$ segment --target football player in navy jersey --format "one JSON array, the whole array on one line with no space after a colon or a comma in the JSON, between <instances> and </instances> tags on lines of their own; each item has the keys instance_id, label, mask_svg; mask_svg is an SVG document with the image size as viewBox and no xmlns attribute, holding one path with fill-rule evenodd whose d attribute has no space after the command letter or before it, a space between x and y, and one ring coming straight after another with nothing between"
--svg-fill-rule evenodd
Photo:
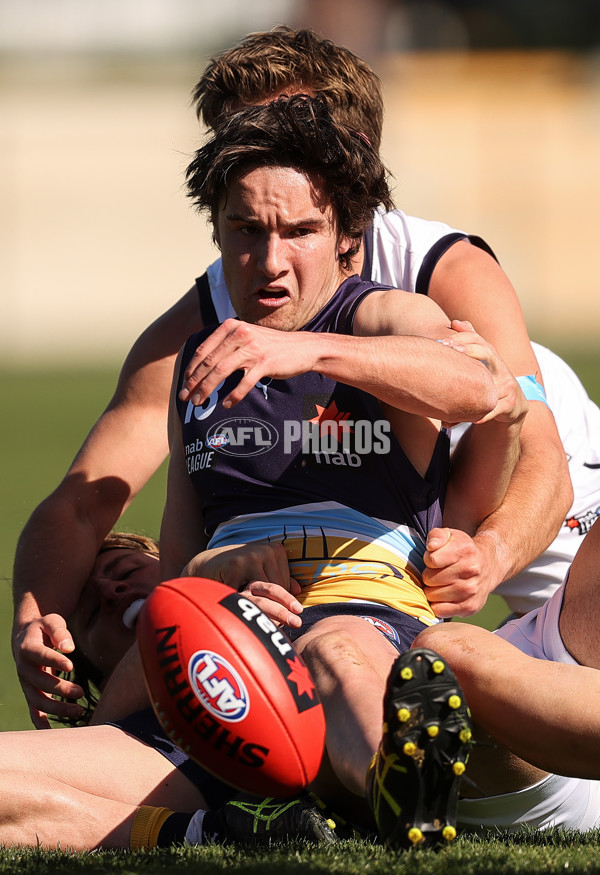
<instances>
[{"instance_id":1,"label":"football player in navy jersey","mask_svg":"<svg viewBox=\"0 0 600 875\"><path fill-rule=\"evenodd\" d=\"M441 795L430 824L423 812L413 811L398 833L378 816L379 775L392 734L386 732L379 751L381 710L387 679L399 653L407 649L418 631L437 621L421 586L427 538L432 530L472 532L502 502L519 454L519 434L528 408L522 390L494 350L472 331L454 332L447 317L431 299L360 279L351 265L374 207L391 205L384 167L366 138L333 119L322 96L296 95L234 112L197 154L187 170L188 192L197 207L210 215L222 258L225 278L236 316L190 336L175 367L167 497L161 532L161 574L175 578L203 550L258 541L283 543L303 611L287 624L314 673L328 720L327 753L336 781L320 789L336 801L343 787L349 805L363 806L367 794L383 839L404 847L418 831L422 841L455 836L453 805ZM449 773L442 778L454 787L467 752L468 719L449 670L440 681L442 694L459 703L444 724ZM451 476L445 423L475 422L455 452ZM387 770L385 794L395 795L395 774ZM206 464L189 462L204 453Z\"/></svg>"}]
</instances>

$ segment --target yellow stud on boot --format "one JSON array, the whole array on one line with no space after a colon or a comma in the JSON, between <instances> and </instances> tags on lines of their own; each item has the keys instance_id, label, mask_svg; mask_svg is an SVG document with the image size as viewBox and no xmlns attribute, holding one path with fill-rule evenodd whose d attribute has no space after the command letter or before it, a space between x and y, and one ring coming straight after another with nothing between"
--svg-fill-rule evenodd
<instances>
[{"instance_id":1,"label":"yellow stud on boot","mask_svg":"<svg viewBox=\"0 0 600 875\"><path fill-rule=\"evenodd\" d=\"M417 827L412 827L408 832L407 836L409 840L413 845L413 846L421 843L425 840L422 831Z\"/></svg>"}]
</instances>

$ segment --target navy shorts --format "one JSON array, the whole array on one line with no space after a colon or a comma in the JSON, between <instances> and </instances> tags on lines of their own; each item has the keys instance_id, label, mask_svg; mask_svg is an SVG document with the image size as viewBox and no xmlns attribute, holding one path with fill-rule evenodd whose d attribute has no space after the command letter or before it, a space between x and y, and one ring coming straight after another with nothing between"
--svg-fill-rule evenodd
<instances>
[{"instance_id":1,"label":"navy shorts","mask_svg":"<svg viewBox=\"0 0 600 875\"><path fill-rule=\"evenodd\" d=\"M282 628L293 642L304 634L320 620L334 616L347 615L359 617L372 624L395 646L399 653L403 653L410 648L415 638L427 625L419 620L402 612L383 604L351 602L339 602L305 607L301 615L302 625L299 629L286 626Z\"/></svg>"},{"instance_id":2,"label":"navy shorts","mask_svg":"<svg viewBox=\"0 0 600 875\"><path fill-rule=\"evenodd\" d=\"M236 790L204 769L187 754L170 740L162 728L152 708L148 707L132 714L122 720L110 723L147 744L159 752L198 788L210 809L219 808L236 794Z\"/></svg>"}]
</instances>

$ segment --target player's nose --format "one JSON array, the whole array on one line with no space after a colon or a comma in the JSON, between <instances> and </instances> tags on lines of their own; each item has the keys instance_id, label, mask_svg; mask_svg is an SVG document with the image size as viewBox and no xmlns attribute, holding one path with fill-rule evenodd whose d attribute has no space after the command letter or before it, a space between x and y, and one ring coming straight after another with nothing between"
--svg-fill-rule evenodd
<instances>
[{"instance_id":1,"label":"player's nose","mask_svg":"<svg viewBox=\"0 0 600 875\"><path fill-rule=\"evenodd\" d=\"M285 264L285 243L276 234L270 234L263 239L257 258L258 267L264 275L272 279L277 277L283 272Z\"/></svg>"},{"instance_id":2,"label":"player's nose","mask_svg":"<svg viewBox=\"0 0 600 875\"><path fill-rule=\"evenodd\" d=\"M99 576L94 581L95 586L103 605L108 608L114 609L123 597L128 594L130 588L126 582L122 580L116 580Z\"/></svg>"}]
</instances>

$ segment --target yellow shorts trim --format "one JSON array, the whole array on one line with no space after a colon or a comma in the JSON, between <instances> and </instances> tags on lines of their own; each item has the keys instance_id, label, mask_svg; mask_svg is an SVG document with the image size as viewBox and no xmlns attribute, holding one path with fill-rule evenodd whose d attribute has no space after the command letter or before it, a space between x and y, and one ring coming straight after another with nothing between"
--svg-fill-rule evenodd
<instances>
[{"instance_id":1,"label":"yellow shorts trim","mask_svg":"<svg viewBox=\"0 0 600 875\"><path fill-rule=\"evenodd\" d=\"M285 540L284 544L290 565L290 573L303 588L297 599L305 606L352 600L372 601L384 604L427 622L436 619L423 591L421 578L404 557L377 544L323 534Z\"/></svg>"}]
</instances>

